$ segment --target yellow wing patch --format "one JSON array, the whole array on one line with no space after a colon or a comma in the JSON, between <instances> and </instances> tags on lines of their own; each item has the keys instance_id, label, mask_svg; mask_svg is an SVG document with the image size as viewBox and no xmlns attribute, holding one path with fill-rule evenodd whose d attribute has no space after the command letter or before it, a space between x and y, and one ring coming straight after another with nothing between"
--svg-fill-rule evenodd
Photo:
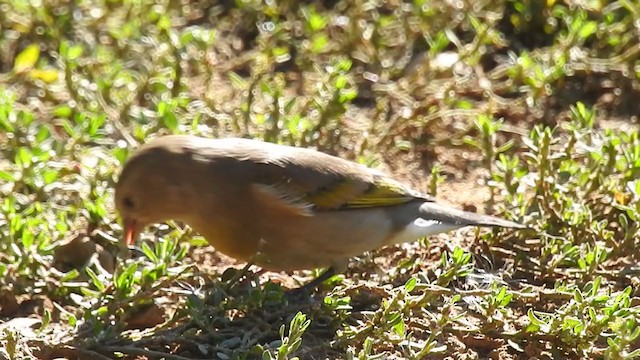
<instances>
[{"instance_id":1,"label":"yellow wing patch","mask_svg":"<svg viewBox=\"0 0 640 360\"><path fill-rule=\"evenodd\" d=\"M342 208L352 199L356 198L362 194L367 190L368 184L359 181L355 181L348 179L336 183L329 187L324 187L316 191L307 194L305 198L308 202L313 204L316 208L325 209L335 209Z\"/></svg>"},{"instance_id":2,"label":"yellow wing patch","mask_svg":"<svg viewBox=\"0 0 640 360\"><path fill-rule=\"evenodd\" d=\"M354 179L345 178L315 190L304 193L302 188L295 186L295 183L287 182L269 185L261 184L254 184L253 188L258 199L266 206L300 216L311 216L314 210L358 209L396 205L409 202L416 199L429 199L428 195L423 195L392 179L381 176L374 178L371 182Z\"/></svg>"},{"instance_id":3,"label":"yellow wing patch","mask_svg":"<svg viewBox=\"0 0 640 360\"><path fill-rule=\"evenodd\" d=\"M416 199L415 194L409 189L401 184L389 179L380 179L371 185L370 189L356 198L346 203L344 207L351 208L361 208L381 206L388 206L402 204Z\"/></svg>"},{"instance_id":4,"label":"yellow wing patch","mask_svg":"<svg viewBox=\"0 0 640 360\"><path fill-rule=\"evenodd\" d=\"M306 195L305 199L319 209L338 209L361 208L396 205L408 202L417 198L418 194L401 184L390 179L380 177L371 183L346 179L329 188L325 188L319 191Z\"/></svg>"}]
</instances>

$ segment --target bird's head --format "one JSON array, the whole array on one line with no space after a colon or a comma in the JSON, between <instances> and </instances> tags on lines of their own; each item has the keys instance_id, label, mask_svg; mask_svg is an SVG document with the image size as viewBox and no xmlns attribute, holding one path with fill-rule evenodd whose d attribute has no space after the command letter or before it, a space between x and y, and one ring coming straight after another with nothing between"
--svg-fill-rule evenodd
<instances>
[{"instance_id":1,"label":"bird's head","mask_svg":"<svg viewBox=\"0 0 640 360\"><path fill-rule=\"evenodd\" d=\"M128 246L134 243L139 233L148 225L172 219L181 220L188 209L188 203L191 196L185 192L189 185L187 180L192 174L185 172L184 155L167 144L157 142L151 147L143 146L135 152L125 165L120 175L115 192L115 206L122 220L124 232L124 241Z\"/></svg>"}]
</instances>

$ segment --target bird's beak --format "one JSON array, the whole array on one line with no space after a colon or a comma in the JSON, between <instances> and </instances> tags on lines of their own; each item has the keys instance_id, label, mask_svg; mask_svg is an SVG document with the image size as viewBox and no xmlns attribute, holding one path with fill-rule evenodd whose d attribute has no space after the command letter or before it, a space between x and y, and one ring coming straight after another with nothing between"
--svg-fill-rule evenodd
<instances>
[{"instance_id":1,"label":"bird's beak","mask_svg":"<svg viewBox=\"0 0 640 360\"><path fill-rule=\"evenodd\" d=\"M124 238L124 242L127 246L132 245L133 245L136 239L137 232L136 229L136 221L133 219L126 219L123 221L124 227L124 232L125 236Z\"/></svg>"}]
</instances>

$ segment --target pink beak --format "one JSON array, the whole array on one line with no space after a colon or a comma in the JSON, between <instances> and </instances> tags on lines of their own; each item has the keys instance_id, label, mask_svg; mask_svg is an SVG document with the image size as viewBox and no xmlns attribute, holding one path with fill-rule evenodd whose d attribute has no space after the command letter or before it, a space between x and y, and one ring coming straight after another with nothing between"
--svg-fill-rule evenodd
<instances>
[{"instance_id":1,"label":"pink beak","mask_svg":"<svg viewBox=\"0 0 640 360\"><path fill-rule=\"evenodd\" d=\"M124 241L128 246L134 244L136 235L136 221L134 220L125 220L124 223L124 228L125 236Z\"/></svg>"}]
</instances>

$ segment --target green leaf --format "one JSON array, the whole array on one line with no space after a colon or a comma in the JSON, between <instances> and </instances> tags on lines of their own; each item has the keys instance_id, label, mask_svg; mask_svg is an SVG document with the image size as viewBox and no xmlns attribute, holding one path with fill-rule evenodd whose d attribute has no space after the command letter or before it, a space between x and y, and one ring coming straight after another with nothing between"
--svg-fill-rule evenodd
<instances>
[{"instance_id":1,"label":"green leaf","mask_svg":"<svg viewBox=\"0 0 640 360\"><path fill-rule=\"evenodd\" d=\"M59 280L61 283L64 282L77 278L80 274L79 270L77 269L73 269L67 273Z\"/></svg>"},{"instance_id":2,"label":"green leaf","mask_svg":"<svg viewBox=\"0 0 640 360\"><path fill-rule=\"evenodd\" d=\"M312 12L309 17L308 23L310 28L313 32L319 31L325 28L328 22L327 18L315 12Z\"/></svg>"},{"instance_id":3,"label":"green leaf","mask_svg":"<svg viewBox=\"0 0 640 360\"><path fill-rule=\"evenodd\" d=\"M620 347L618 343L612 338L607 338L607 342L610 348L612 348L614 351L618 352L620 351Z\"/></svg>"},{"instance_id":4,"label":"green leaf","mask_svg":"<svg viewBox=\"0 0 640 360\"><path fill-rule=\"evenodd\" d=\"M598 27L597 23L594 21L589 21L581 27L578 34L580 38L584 40L593 34L597 31Z\"/></svg>"},{"instance_id":5,"label":"green leaf","mask_svg":"<svg viewBox=\"0 0 640 360\"><path fill-rule=\"evenodd\" d=\"M417 279L414 277L412 277L406 282L404 287L407 292L411 292L415 287L417 283Z\"/></svg>"},{"instance_id":6,"label":"green leaf","mask_svg":"<svg viewBox=\"0 0 640 360\"><path fill-rule=\"evenodd\" d=\"M264 350L262 353L262 360L273 360L273 358L268 350Z\"/></svg>"},{"instance_id":7,"label":"green leaf","mask_svg":"<svg viewBox=\"0 0 640 360\"><path fill-rule=\"evenodd\" d=\"M14 182L15 180L15 176L10 173L6 171L1 171L0 169L0 179L10 182Z\"/></svg>"},{"instance_id":8,"label":"green leaf","mask_svg":"<svg viewBox=\"0 0 640 360\"><path fill-rule=\"evenodd\" d=\"M157 27L161 30L167 30L171 28L171 22L168 16L164 15L160 17L157 23Z\"/></svg>"},{"instance_id":9,"label":"green leaf","mask_svg":"<svg viewBox=\"0 0 640 360\"><path fill-rule=\"evenodd\" d=\"M167 111L162 117L163 122L166 127L173 132L175 132L178 128L179 123L177 117L173 111Z\"/></svg>"},{"instance_id":10,"label":"green leaf","mask_svg":"<svg viewBox=\"0 0 640 360\"><path fill-rule=\"evenodd\" d=\"M537 317L534 312L532 308L527 311L527 315L531 322L532 323L535 325L539 326L546 325L546 323Z\"/></svg>"},{"instance_id":11,"label":"green leaf","mask_svg":"<svg viewBox=\"0 0 640 360\"><path fill-rule=\"evenodd\" d=\"M22 73L34 67L38 60L40 52L38 44L31 44L24 49L21 53L16 56L14 66L14 72L18 73Z\"/></svg>"},{"instance_id":12,"label":"green leaf","mask_svg":"<svg viewBox=\"0 0 640 360\"><path fill-rule=\"evenodd\" d=\"M75 328L76 324L77 324L77 320L76 316L72 314L67 314L68 318L67 319L68 323L70 326Z\"/></svg>"},{"instance_id":13,"label":"green leaf","mask_svg":"<svg viewBox=\"0 0 640 360\"><path fill-rule=\"evenodd\" d=\"M41 143L46 140L50 138L50 132L48 126L42 125L41 125L36 135L36 141L37 143Z\"/></svg>"},{"instance_id":14,"label":"green leaf","mask_svg":"<svg viewBox=\"0 0 640 360\"><path fill-rule=\"evenodd\" d=\"M83 48L79 45L75 45L70 47L69 48L67 54L67 59L72 61L78 59L83 53Z\"/></svg>"},{"instance_id":15,"label":"green leaf","mask_svg":"<svg viewBox=\"0 0 640 360\"><path fill-rule=\"evenodd\" d=\"M24 169L29 168L32 162L33 157L31 153L28 148L24 147L20 147L17 151L15 159L15 163L20 166Z\"/></svg>"},{"instance_id":16,"label":"green leaf","mask_svg":"<svg viewBox=\"0 0 640 360\"><path fill-rule=\"evenodd\" d=\"M106 289L106 285L104 284L102 280L100 280L98 276L91 268L87 267L85 270L87 274L88 274L92 281L92 282L100 292L102 292Z\"/></svg>"},{"instance_id":17,"label":"green leaf","mask_svg":"<svg viewBox=\"0 0 640 360\"><path fill-rule=\"evenodd\" d=\"M580 269L584 270L587 267L586 262L584 259L580 258L577 262Z\"/></svg>"},{"instance_id":18,"label":"green leaf","mask_svg":"<svg viewBox=\"0 0 640 360\"><path fill-rule=\"evenodd\" d=\"M393 329L396 334L401 337L404 337L405 335L405 325L403 320L400 316L399 319L399 320L393 327Z\"/></svg>"},{"instance_id":19,"label":"green leaf","mask_svg":"<svg viewBox=\"0 0 640 360\"><path fill-rule=\"evenodd\" d=\"M141 248L143 252L149 259L155 263L158 263L158 258L147 242L143 242L141 246Z\"/></svg>"},{"instance_id":20,"label":"green leaf","mask_svg":"<svg viewBox=\"0 0 640 360\"><path fill-rule=\"evenodd\" d=\"M59 173L59 171L55 169L46 169L42 170L42 177L46 185L50 184L54 182L58 179Z\"/></svg>"},{"instance_id":21,"label":"green leaf","mask_svg":"<svg viewBox=\"0 0 640 360\"><path fill-rule=\"evenodd\" d=\"M58 71L54 69L33 69L29 71L29 76L33 79L41 80L42 81L48 84L50 84L58 80L59 76Z\"/></svg>"},{"instance_id":22,"label":"green leaf","mask_svg":"<svg viewBox=\"0 0 640 360\"><path fill-rule=\"evenodd\" d=\"M127 267L122 273L117 276L115 281L116 289L121 290L125 290L129 291L133 282L133 278L135 273L138 269L138 264L133 263Z\"/></svg>"},{"instance_id":23,"label":"green leaf","mask_svg":"<svg viewBox=\"0 0 640 360\"><path fill-rule=\"evenodd\" d=\"M26 249L30 248L33 244L35 238L33 232L27 230L22 232L21 242L22 242L24 248Z\"/></svg>"},{"instance_id":24,"label":"green leaf","mask_svg":"<svg viewBox=\"0 0 640 360\"><path fill-rule=\"evenodd\" d=\"M51 316L52 318L51 312L50 310L45 308L43 316L42 315L41 325L39 329L39 331L41 331L45 329L51 322Z\"/></svg>"},{"instance_id":25,"label":"green leaf","mask_svg":"<svg viewBox=\"0 0 640 360\"><path fill-rule=\"evenodd\" d=\"M2 129L6 130L6 132L12 133L16 130L15 129L8 119L8 116L0 116L0 129Z\"/></svg>"},{"instance_id":26,"label":"green leaf","mask_svg":"<svg viewBox=\"0 0 640 360\"><path fill-rule=\"evenodd\" d=\"M231 83L235 86L239 88L246 89L249 85L249 83L239 75L237 73L233 72L229 72L228 76Z\"/></svg>"},{"instance_id":27,"label":"green leaf","mask_svg":"<svg viewBox=\"0 0 640 360\"><path fill-rule=\"evenodd\" d=\"M184 32L180 35L179 42L180 40L180 45L185 46L192 42L195 36L194 35L194 31L192 30L193 31L188 31Z\"/></svg>"},{"instance_id":28,"label":"green leaf","mask_svg":"<svg viewBox=\"0 0 640 360\"><path fill-rule=\"evenodd\" d=\"M329 37L325 34L324 33L320 33L318 34L313 36L312 39L312 45L311 47L314 53L319 53L323 52L326 48L330 41Z\"/></svg>"},{"instance_id":29,"label":"green leaf","mask_svg":"<svg viewBox=\"0 0 640 360\"><path fill-rule=\"evenodd\" d=\"M632 332L628 337L629 342L630 341L633 341L640 336L640 326L638 326L634 328Z\"/></svg>"}]
</instances>

